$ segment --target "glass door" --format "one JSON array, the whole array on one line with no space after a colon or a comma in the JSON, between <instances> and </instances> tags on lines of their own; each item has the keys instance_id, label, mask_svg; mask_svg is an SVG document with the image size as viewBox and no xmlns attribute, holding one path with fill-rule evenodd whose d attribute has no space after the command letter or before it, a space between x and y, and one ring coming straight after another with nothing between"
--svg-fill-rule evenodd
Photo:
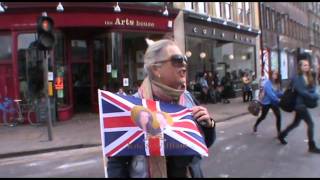
<instances>
[{"instance_id":1,"label":"glass door","mask_svg":"<svg viewBox=\"0 0 320 180\"><path fill-rule=\"evenodd\" d=\"M70 50L71 70L72 88L74 111L77 112L91 112L92 91L91 68L92 64L90 46L89 40L85 39L79 39L70 39Z\"/></svg>"}]
</instances>

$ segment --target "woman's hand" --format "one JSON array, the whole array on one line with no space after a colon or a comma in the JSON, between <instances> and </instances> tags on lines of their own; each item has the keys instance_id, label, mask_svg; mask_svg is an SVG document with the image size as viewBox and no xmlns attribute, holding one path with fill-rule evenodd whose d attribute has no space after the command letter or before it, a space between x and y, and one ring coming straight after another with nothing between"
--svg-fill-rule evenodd
<instances>
[{"instance_id":1,"label":"woman's hand","mask_svg":"<svg viewBox=\"0 0 320 180\"><path fill-rule=\"evenodd\" d=\"M208 112L207 108L206 108L202 106L195 106L191 108L193 117L195 118L198 123L207 127L212 127L214 126L214 122L211 118Z\"/></svg>"}]
</instances>

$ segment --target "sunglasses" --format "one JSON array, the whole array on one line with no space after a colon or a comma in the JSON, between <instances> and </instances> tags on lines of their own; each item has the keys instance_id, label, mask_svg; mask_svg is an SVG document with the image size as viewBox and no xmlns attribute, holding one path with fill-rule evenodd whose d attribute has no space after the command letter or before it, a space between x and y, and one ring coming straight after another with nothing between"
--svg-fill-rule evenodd
<instances>
[{"instance_id":1,"label":"sunglasses","mask_svg":"<svg viewBox=\"0 0 320 180\"><path fill-rule=\"evenodd\" d=\"M187 64L188 60L186 56L182 55L172 55L168 60L164 60L156 62L157 63L163 63L171 61L172 66L177 67L185 66L184 65L183 63Z\"/></svg>"}]
</instances>

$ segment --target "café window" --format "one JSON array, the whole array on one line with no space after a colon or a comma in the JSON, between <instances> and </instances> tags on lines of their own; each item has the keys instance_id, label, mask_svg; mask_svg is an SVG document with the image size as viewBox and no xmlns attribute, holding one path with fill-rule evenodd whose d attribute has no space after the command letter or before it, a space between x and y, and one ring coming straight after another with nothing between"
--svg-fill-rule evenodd
<instances>
[{"instance_id":1,"label":"caf\u00e9 window","mask_svg":"<svg viewBox=\"0 0 320 180\"><path fill-rule=\"evenodd\" d=\"M12 58L12 39L11 35L4 35L0 34L0 62L6 60L11 60Z\"/></svg>"}]
</instances>

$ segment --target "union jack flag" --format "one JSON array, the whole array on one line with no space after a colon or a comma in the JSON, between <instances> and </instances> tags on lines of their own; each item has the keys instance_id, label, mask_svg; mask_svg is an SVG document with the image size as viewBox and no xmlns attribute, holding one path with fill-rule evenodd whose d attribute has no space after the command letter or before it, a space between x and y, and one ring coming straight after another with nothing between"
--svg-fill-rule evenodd
<instances>
[{"instance_id":1,"label":"union jack flag","mask_svg":"<svg viewBox=\"0 0 320 180\"><path fill-rule=\"evenodd\" d=\"M101 134L103 153L106 157L119 156L146 155L147 156L160 156L191 155L197 155L208 156L208 150L203 137L199 130L197 125L194 121L190 109L179 105L164 103L160 101L156 101L137 98L133 96L127 96L113 93L106 91L98 90L99 110ZM140 107L145 108L154 113L159 112L165 112L172 121L161 130L150 135L149 131L144 131L136 122L132 117L132 112L135 107ZM153 127L154 123L152 120L152 122L150 127Z\"/></svg>"}]
</instances>

